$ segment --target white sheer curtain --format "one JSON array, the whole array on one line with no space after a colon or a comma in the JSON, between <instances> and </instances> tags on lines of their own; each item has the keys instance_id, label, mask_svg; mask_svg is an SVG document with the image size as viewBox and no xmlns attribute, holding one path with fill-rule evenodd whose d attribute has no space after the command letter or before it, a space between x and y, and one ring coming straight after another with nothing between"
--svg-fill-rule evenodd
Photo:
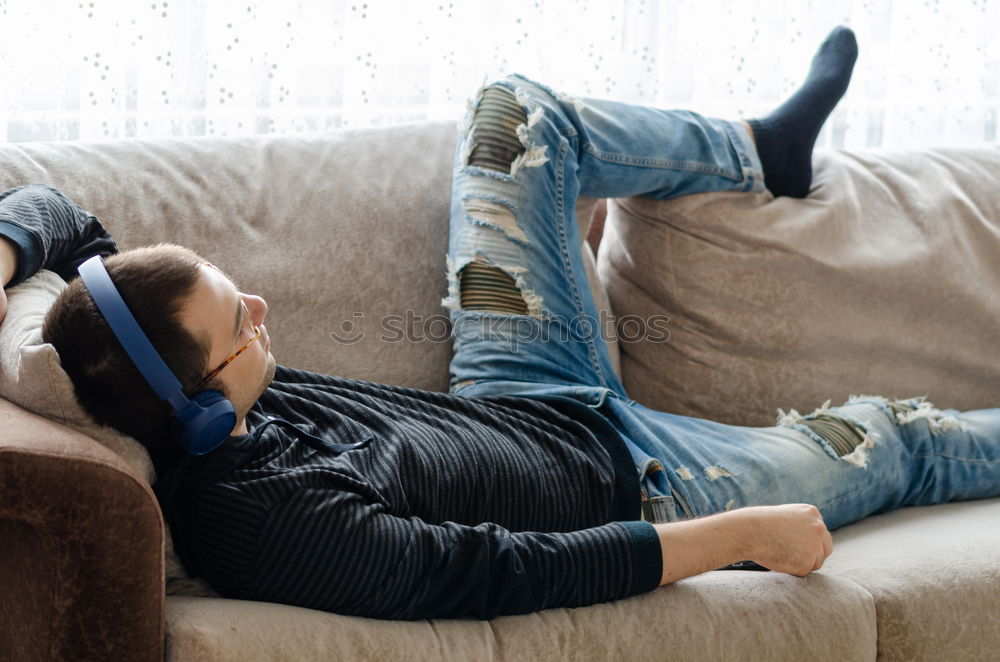
<instances>
[{"instance_id":1,"label":"white sheer curtain","mask_svg":"<svg viewBox=\"0 0 1000 662\"><path fill-rule=\"evenodd\" d=\"M1000 92L1000 0L494 0L490 2L453 0L0 0L0 140L13 141L244 134L348 128L426 119L460 119L466 98L485 81L515 70L568 93L666 107L684 107L715 116L744 117L765 113L798 85L807 70L810 55L831 27L844 22L856 30L862 50L850 91L819 139L823 147L901 146L996 141Z\"/></svg>"}]
</instances>

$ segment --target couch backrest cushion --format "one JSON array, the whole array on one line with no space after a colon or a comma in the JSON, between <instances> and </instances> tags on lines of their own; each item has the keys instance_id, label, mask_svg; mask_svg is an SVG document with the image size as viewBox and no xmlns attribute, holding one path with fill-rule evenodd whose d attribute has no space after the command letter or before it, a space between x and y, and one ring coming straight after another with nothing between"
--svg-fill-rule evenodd
<instances>
[{"instance_id":1,"label":"couch backrest cushion","mask_svg":"<svg viewBox=\"0 0 1000 662\"><path fill-rule=\"evenodd\" d=\"M99 143L32 143L0 146L0 190L31 182L55 186L98 217L124 249L163 241L184 244L230 273L243 290L264 296L270 306L267 322L275 357L280 363L351 377L438 390L447 389L451 342L438 337L444 312L439 302L447 292L445 265L452 163L456 133L455 122L431 122L374 129L269 137L122 141Z\"/></svg>"},{"instance_id":2,"label":"couch backrest cushion","mask_svg":"<svg viewBox=\"0 0 1000 662\"><path fill-rule=\"evenodd\" d=\"M281 136L0 145L0 191L29 182L55 186L100 219L124 249L160 242L182 243L227 271L244 291L263 295L269 305L267 326L278 363L348 377L434 390L447 390L451 345L447 312L440 304L447 291L446 273L452 166L457 131L455 122L426 122L372 129ZM581 200L584 227L596 200ZM603 290L591 288L603 302Z\"/></svg>"},{"instance_id":3,"label":"couch backrest cushion","mask_svg":"<svg viewBox=\"0 0 1000 662\"><path fill-rule=\"evenodd\" d=\"M668 315L668 341L622 343L622 370L629 393L641 402L677 413L749 425L772 425L777 407L813 409L830 397L836 405L857 392L895 397L926 395L938 406L966 409L998 406L1000 378L1000 146L914 150L828 151L815 155L813 191L807 199L774 198L769 194L708 193L662 202L637 197L612 204L598 267L616 315Z\"/></svg>"}]
</instances>

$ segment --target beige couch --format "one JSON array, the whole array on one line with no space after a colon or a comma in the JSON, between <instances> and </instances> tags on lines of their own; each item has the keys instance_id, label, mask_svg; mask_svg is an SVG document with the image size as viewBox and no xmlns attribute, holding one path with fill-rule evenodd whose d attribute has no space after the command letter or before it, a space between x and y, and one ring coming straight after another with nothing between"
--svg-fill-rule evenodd
<instances>
[{"instance_id":1,"label":"beige couch","mask_svg":"<svg viewBox=\"0 0 1000 662\"><path fill-rule=\"evenodd\" d=\"M12 321L0 328L0 383L0 643L0 658L7 660L352 660L356 659L485 660L982 660L997 659L1000 638L1000 499L902 510L835 531L835 552L822 570L804 578L761 572L712 572L620 602L484 620L394 622L348 617L281 605L223 599L185 576L172 555L153 493L148 457L131 441L87 425L60 381L60 370L36 333L44 307L61 285L44 275L11 294ZM243 289L263 295L270 304L268 324L278 362L352 377L440 390L447 389L449 346L441 337L450 168L455 134L453 123L427 123L381 129L294 137L0 145L0 189L38 181L57 186L100 218L124 248L162 241L184 243L231 272ZM819 158L817 200L792 202L754 196L752 206L785 215L821 213L831 197L860 195L852 186L823 187L830 177L844 177L855 157L833 154ZM600 269L606 280L628 273L640 251L620 207L613 208ZM664 384L642 377L641 345L622 346L627 381L641 399L658 397ZM623 282L610 282L614 304L642 308L643 297ZM392 314L417 335L397 340L381 325ZM777 407L809 404L761 402L769 417ZM899 154L878 161L912 163L912 155ZM330 333L359 338L356 342L335 342Z\"/></svg>"}]
</instances>

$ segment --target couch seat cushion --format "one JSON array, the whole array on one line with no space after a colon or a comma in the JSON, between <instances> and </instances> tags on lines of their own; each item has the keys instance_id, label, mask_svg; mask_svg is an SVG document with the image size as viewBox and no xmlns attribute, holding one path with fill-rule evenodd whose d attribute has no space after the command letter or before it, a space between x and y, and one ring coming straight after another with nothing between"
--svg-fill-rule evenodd
<instances>
[{"instance_id":1,"label":"couch seat cushion","mask_svg":"<svg viewBox=\"0 0 1000 662\"><path fill-rule=\"evenodd\" d=\"M501 617L488 622L475 620L386 621L336 615L308 609L259 602L175 596L167 597L167 661L211 659L215 661L368 659L533 661L638 659L679 661L766 659L770 662L813 660L873 660L875 656L875 613L869 594L854 583L831 574L814 574L804 579L776 573L731 571L707 573L630 599L576 609L554 609L526 615Z\"/></svg>"},{"instance_id":2,"label":"couch seat cushion","mask_svg":"<svg viewBox=\"0 0 1000 662\"><path fill-rule=\"evenodd\" d=\"M820 572L857 583L873 596L877 616L879 661L996 660L1000 649L1000 498L924 507L910 507L864 520L834 532L834 552Z\"/></svg>"}]
</instances>

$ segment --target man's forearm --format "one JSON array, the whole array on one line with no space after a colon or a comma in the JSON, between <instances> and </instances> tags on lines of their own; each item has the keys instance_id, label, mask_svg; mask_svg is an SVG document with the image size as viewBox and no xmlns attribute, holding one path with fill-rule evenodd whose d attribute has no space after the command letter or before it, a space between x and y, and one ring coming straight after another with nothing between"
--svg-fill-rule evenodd
<instances>
[{"instance_id":1,"label":"man's forearm","mask_svg":"<svg viewBox=\"0 0 1000 662\"><path fill-rule=\"evenodd\" d=\"M655 525L660 542L663 561L661 585L668 584L683 578L703 573L747 558L746 539L744 533L745 523L740 511L733 511L693 520Z\"/></svg>"}]
</instances>

